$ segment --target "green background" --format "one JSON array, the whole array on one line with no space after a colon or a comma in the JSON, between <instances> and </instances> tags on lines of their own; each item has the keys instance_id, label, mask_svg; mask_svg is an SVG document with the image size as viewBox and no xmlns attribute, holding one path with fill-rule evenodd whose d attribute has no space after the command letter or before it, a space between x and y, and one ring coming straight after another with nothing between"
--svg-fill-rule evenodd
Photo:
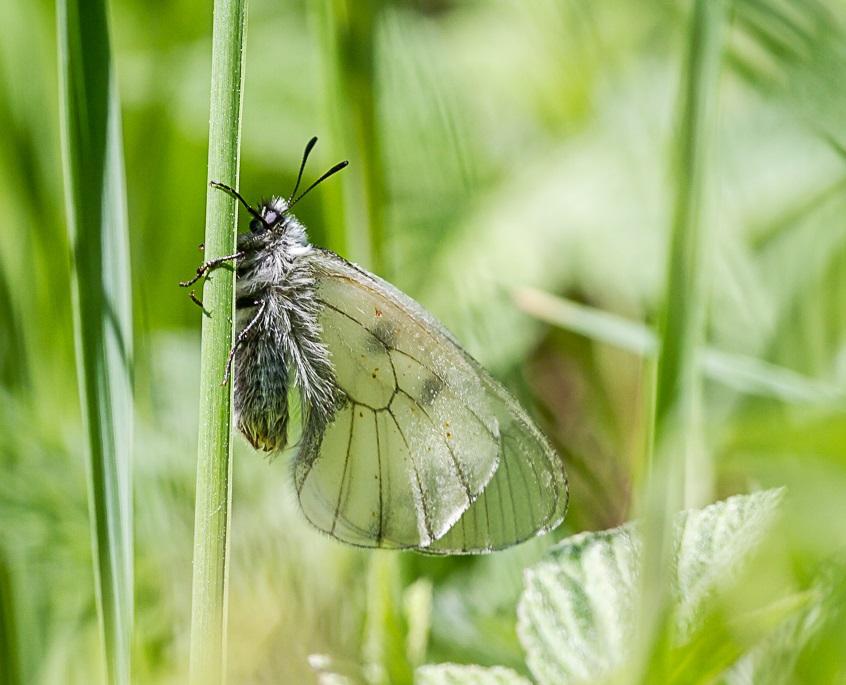
<instances>
[{"instance_id":1,"label":"green background","mask_svg":"<svg viewBox=\"0 0 846 685\"><path fill-rule=\"evenodd\" d=\"M568 533L612 527L636 515L648 437L651 366L631 350L638 331L604 331L581 309L563 318L522 289L538 289L651 326L659 319L674 192L685 181L672 163L682 67L690 38L688 3L611 0L312 2L254 0L249 5L240 187L248 200L290 192L305 141L321 136L306 179L345 157L353 164L297 206L312 241L372 268L423 303L530 408L568 463L572 497L569 517L555 534L490 558L433 559L405 553L386 563L397 594L368 586L373 554L344 547L310 528L298 512L285 454L268 461L236 437L228 664L231 683L314 682L308 655L327 655L336 670L360 678L360 664L391 644L374 618L380 600L392 607L400 637L431 624L428 646L387 659L503 664L526 672L513 622L522 569ZM798 682L834 683L844 676L843 558L846 512L846 178L843 169L846 55L843 11L838 3L737 1L729 4L722 66L710 154L699 170L707 181L702 225L708 239L706 327L708 345L723 354L705 375L696 442L706 468L686 501L696 504L763 486L788 485L785 517L767 552L774 559L756 589L774 596L808 587L824 571L836 580L825 629L798 659ZM85 440L76 385L70 291L70 256L62 197L55 8L41 1L0 3L0 640L10 682L88 683L98 676L99 651L84 469ZM122 104L133 290L135 419L134 453L135 621L133 669L137 682L183 683L187 668L199 358L199 311L175 284L199 264L205 201L211 13L208 3L118 0L110 5L113 49Z\"/></svg>"}]
</instances>

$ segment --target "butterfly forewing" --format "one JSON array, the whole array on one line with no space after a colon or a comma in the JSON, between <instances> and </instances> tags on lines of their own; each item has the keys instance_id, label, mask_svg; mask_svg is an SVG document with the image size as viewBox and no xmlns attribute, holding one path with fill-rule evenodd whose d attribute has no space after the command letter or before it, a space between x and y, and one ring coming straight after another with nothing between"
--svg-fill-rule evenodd
<instances>
[{"instance_id":1,"label":"butterfly forewing","mask_svg":"<svg viewBox=\"0 0 846 685\"><path fill-rule=\"evenodd\" d=\"M560 523L567 503L566 480L560 459L511 396L457 345L448 332L416 303L390 285L325 251L315 254L321 315L322 340L329 350L337 382L346 399L322 435L305 436L304 447L295 463L295 478L302 508L312 524L345 542L365 546L413 548L436 553L471 552L502 548Z\"/></svg>"}]
</instances>

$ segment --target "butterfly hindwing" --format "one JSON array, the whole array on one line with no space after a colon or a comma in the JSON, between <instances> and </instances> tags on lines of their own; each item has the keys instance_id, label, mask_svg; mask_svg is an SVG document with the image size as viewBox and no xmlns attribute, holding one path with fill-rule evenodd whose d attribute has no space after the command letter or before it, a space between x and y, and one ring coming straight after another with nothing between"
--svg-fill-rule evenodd
<instances>
[{"instance_id":1,"label":"butterfly hindwing","mask_svg":"<svg viewBox=\"0 0 846 685\"><path fill-rule=\"evenodd\" d=\"M305 436L304 446L294 463L295 480L303 512L314 525L346 543L369 547L412 548L434 553L476 552L508 546L555 525L563 518L567 500L566 479L561 460L513 398L455 342L454 338L424 309L392 286L325 251L317 251L315 258L322 341L329 351L338 384L346 399L321 434Z\"/></svg>"}]
</instances>

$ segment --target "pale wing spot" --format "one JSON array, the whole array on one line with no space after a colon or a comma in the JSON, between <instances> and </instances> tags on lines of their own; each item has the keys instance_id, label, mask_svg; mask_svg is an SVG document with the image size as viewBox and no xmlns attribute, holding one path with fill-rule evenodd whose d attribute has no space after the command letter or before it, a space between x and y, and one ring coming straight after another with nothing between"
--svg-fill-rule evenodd
<instances>
[{"instance_id":1,"label":"pale wing spot","mask_svg":"<svg viewBox=\"0 0 846 685\"><path fill-rule=\"evenodd\" d=\"M401 541L406 546L427 546L432 541L431 523L427 509L427 502L422 493L422 484L416 462L412 458L409 444L393 411L379 412L384 430L380 432L380 437L384 437L385 451L389 455L385 468L389 486L386 491L384 533L385 539Z\"/></svg>"},{"instance_id":2,"label":"pale wing spot","mask_svg":"<svg viewBox=\"0 0 846 685\"><path fill-rule=\"evenodd\" d=\"M420 405L420 412L427 420L432 432L431 438L448 445L469 488L472 500L482 491L496 469L498 462L498 426L495 420L485 421L464 405L451 389L439 380L431 381L434 377L415 359L396 351L391 351L390 356L393 362L399 388ZM441 389L434 398L428 389L434 381ZM430 402L424 401L428 395Z\"/></svg>"},{"instance_id":3,"label":"pale wing spot","mask_svg":"<svg viewBox=\"0 0 846 685\"><path fill-rule=\"evenodd\" d=\"M465 475L460 471L450 446L418 405L405 394L398 394L391 405L391 410L409 445L414 446L412 453L414 476L419 483L420 508L428 524L427 531L435 539L441 537L458 519L470 504L473 494L469 489Z\"/></svg>"}]
</instances>

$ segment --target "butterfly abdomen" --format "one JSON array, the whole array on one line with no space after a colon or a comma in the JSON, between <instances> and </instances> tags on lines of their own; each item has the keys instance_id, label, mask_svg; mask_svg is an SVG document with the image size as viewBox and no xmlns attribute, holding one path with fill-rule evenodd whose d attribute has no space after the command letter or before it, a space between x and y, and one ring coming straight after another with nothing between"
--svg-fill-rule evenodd
<instances>
[{"instance_id":1,"label":"butterfly abdomen","mask_svg":"<svg viewBox=\"0 0 846 685\"><path fill-rule=\"evenodd\" d=\"M242 340L235 357L235 409L238 428L256 448L272 451L282 450L287 443L288 393L291 383L295 383L300 390L305 419L322 423L328 420L337 401L334 377L327 350L320 340L319 305L316 299L314 277L307 250L295 249L282 241L246 253L238 266L237 291L238 332Z\"/></svg>"}]
</instances>

